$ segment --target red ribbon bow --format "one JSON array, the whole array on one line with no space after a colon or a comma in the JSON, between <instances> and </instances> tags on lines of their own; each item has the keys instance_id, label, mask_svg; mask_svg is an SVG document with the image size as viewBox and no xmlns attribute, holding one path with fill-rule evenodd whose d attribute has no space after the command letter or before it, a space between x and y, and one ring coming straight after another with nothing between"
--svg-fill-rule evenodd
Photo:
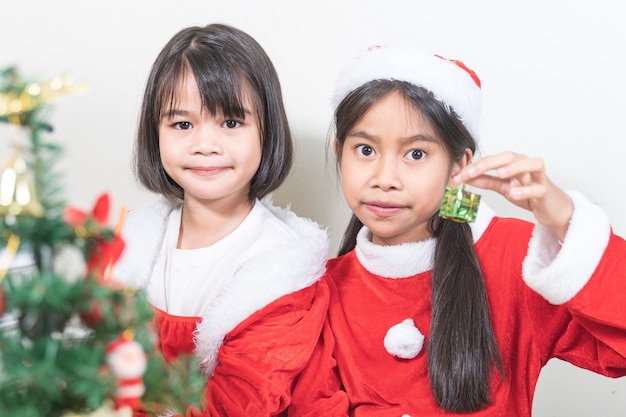
<instances>
[{"instance_id":1,"label":"red ribbon bow","mask_svg":"<svg viewBox=\"0 0 626 417\"><path fill-rule=\"evenodd\" d=\"M66 208L63 217L66 222L73 227L77 236L93 241L93 245L88 248L87 259L87 274L95 273L102 281L107 281L110 268L119 258L124 248L124 242L118 233L114 232L112 239L106 239L102 232L108 221L110 205L109 195L105 192L97 200L91 212L87 213L79 209L70 206Z\"/></svg>"}]
</instances>

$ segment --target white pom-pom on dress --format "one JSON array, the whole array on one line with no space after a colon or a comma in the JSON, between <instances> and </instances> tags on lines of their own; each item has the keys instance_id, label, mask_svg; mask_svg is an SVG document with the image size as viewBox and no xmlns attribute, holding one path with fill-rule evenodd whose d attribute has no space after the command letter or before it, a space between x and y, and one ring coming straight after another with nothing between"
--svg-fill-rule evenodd
<instances>
[{"instance_id":1,"label":"white pom-pom on dress","mask_svg":"<svg viewBox=\"0 0 626 417\"><path fill-rule=\"evenodd\" d=\"M422 349L425 337L416 326L414 322L411 318L408 318L403 321L391 327L387 332L384 338L384 348L392 355L404 359L411 359L416 357Z\"/></svg>"}]
</instances>

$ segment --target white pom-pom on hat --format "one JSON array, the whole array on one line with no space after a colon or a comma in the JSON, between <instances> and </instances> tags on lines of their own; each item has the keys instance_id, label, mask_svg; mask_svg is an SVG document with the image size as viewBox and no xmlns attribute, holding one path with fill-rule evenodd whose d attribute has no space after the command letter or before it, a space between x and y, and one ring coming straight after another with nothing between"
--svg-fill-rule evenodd
<instances>
[{"instance_id":1,"label":"white pom-pom on hat","mask_svg":"<svg viewBox=\"0 0 626 417\"><path fill-rule=\"evenodd\" d=\"M479 139L479 128L481 108L481 92L480 81L477 75L460 61L448 59L426 51L416 46L377 46L370 48L366 51L359 54L348 63L340 73L335 86L332 102L334 109L352 91L369 81L382 79L404 81L424 88L431 92L448 110L453 109L475 140Z\"/></svg>"},{"instance_id":2,"label":"white pom-pom on hat","mask_svg":"<svg viewBox=\"0 0 626 417\"><path fill-rule=\"evenodd\" d=\"M414 321L410 317L391 327L387 332L384 338L384 346L388 353L394 356L404 359L411 359L416 357L422 349L424 341L424 336L415 325Z\"/></svg>"}]
</instances>

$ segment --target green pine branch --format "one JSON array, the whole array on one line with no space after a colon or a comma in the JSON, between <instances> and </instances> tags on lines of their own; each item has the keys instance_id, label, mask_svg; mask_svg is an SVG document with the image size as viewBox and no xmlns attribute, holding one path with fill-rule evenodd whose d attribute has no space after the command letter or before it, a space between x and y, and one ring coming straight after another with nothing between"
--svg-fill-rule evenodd
<instances>
[{"instance_id":1,"label":"green pine branch","mask_svg":"<svg viewBox=\"0 0 626 417\"><path fill-rule=\"evenodd\" d=\"M153 415L173 409L182 412L190 405L200 406L206 381L193 356L185 356L168 363L156 346L152 309L143 291L136 291L103 282L96 274L87 272L77 277L67 277L54 266L59 252L67 249L78 251L85 263L102 242L110 241L114 235L110 228L98 226L96 235L78 236L75 228L64 221L63 215L66 205L63 195L62 177L55 169L63 149L48 138L53 129L47 119L49 103L42 103L19 114L2 115L0 106L0 122L13 123L18 120L25 138L20 145L34 182L35 192L44 210L44 216L38 217L20 215L0 217L0 255L3 250L3 244L11 234L20 237L20 253L29 255L33 262L31 267L10 271L4 278L0 277L0 289L5 302L4 312L0 311L0 417L60 417L69 413L86 414L112 401L116 387L115 376L106 364L107 346L125 332L132 332L148 356L148 367L144 377L146 392L143 398L145 410ZM2 97L15 97L24 92L29 83L23 79L14 66L0 71L0 105Z\"/></svg>"}]
</instances>

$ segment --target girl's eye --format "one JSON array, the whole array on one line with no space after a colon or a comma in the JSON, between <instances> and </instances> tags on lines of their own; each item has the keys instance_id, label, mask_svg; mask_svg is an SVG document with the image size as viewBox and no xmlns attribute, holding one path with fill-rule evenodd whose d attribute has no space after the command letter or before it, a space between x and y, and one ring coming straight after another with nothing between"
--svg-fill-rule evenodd
<instances>
[{"instance_id":1,"label":"girl's eye","mask_svg":"<svg viewBox=\"0 0 626 417\"><path fill-rule=\"evenodd\" d=\"M231 129L239 127L242 124L238 121L234 120L226 120L223 124L223 126L229 129Z\"/></svg>"},{"instance_id":2,"label":"girl's eye","mask_svg":"<svg viewBox=\"0 0 626 417\"><path fill-rule=\"evenodd\" d=\"M406 157L411 160L418 160L423 159L426 155L426 154L423 150L419 149L414 149L407 153Z\"/></svg>"},{"instance_id":3,"label":"girl's eye","mask_svg":"<svg viewBox=\"0 0 626 417\"><path fill-rule=\"evenodd\" d=\"M356 147L357 153L358 153L363 156L371 156L375 154L374 149L367 145L359 145Z\"/></svg>"},{"instance_id":4,"label":"girl's eye","mask_svg":"<svg viewBox=\"0 0 626 417\"><path fill-rule=\"evenodd\" d=\"M191 128L192 127L191 123L184 121L180 122L178 122L174 123L174 127L177 129L182 130L186 130Z\"/></svg>"}]
</instances>

